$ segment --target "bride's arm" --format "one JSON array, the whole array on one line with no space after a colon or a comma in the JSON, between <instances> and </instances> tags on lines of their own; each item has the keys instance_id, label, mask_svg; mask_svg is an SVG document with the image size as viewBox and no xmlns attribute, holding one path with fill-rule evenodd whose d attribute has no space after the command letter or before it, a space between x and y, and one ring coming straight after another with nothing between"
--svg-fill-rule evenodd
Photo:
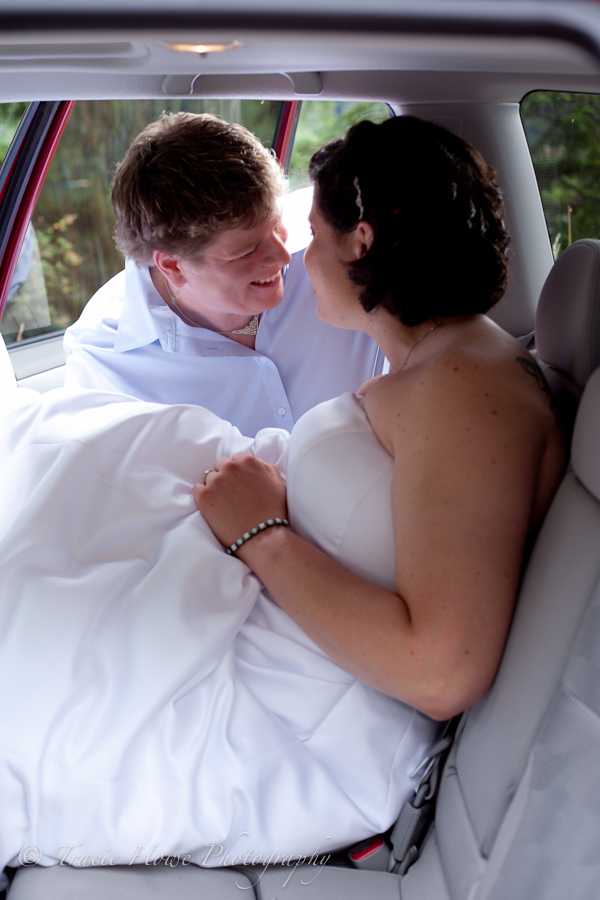
<instances>
[{"instance_id":1,"label":"bride's arm","mask_svg":"<svg viewBox=\"0 0 600 900\"><path fill-rule=\"evenodd\" d=\"M272 528L247 542L237 553L265 584L275 599L315 642L346 669L382 691L415 706L434 718L446 719L472 704L489 688L498 667L519 582L523 549L533 512L538 474L545 452L544 431L518 412L493 385L452 385L452 377L442 385L434 383L426 396L415 391L413 409L404 400L400 419L395 413L392 378L370 411L376 432L395 456L392 496L396 555L396 594L350 573L311 544L284 528ZM285 495L274 470L251 457L220 460L208 486L195 488L196 502L218 537L226 544L266 517L285 516ZM386 422L373 421L382 414Z\"/></svg>"}]
</instances>

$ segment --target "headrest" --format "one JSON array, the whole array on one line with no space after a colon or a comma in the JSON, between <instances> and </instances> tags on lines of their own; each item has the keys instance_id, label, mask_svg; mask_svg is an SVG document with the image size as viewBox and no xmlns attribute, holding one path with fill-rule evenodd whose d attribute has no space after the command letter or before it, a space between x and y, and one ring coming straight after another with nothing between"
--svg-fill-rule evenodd
<instances>
[{"instance_id":1,"label":"headrest","mask_svg":"<svg viewBox=\"0 0 600 900\"><path fill-rule=\"evenodd\" d=\"M595 497L600 501L600 368L590 378L583 393L579 406L572 440L571 459L573 469L578 478Z\"/></svg>"},{"instance_id":2,"label":"headrest","mask_svg":"<svg viewBox=\"0 0 600 900\"><path fill-rule=\"evenodd\" d=\"M600 364L600 240L584 239L572 244L558 259L549 273L541 293L536 315L535 339L538 356L548 366L560 370L570 378L580 390L584 387L590 375Z\"/></svg>"},{"instance_id":3,"label":"headrest","mask_svg":"<svg viewBox=\"0 0 600 900\"><path fill-rule=\"evenodd\" d=\"M2 335L0 335L0 399L5 396L10 391L17 389L17 384L10 358L3 339Z\"/></svg>"}]
</instances>

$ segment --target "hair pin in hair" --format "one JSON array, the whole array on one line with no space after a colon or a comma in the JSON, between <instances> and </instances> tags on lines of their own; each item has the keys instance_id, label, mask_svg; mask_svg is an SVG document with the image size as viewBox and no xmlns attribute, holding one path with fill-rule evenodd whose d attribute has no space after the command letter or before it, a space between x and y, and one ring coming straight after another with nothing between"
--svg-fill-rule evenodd
<instances>
[{"instance_id":1,"label":"hair pin in hair","mask_svg":"<svg viewBox=\"0 0 600 900\"><path fill-rule=\"evenodd\" d=\"M357 196L355 202L359 210L359 221L363 220L364 214L364 206L363 206L361 190L358 176L355 176L353 183L355 188L357 192Z\"/></svg>"}]
</instances>

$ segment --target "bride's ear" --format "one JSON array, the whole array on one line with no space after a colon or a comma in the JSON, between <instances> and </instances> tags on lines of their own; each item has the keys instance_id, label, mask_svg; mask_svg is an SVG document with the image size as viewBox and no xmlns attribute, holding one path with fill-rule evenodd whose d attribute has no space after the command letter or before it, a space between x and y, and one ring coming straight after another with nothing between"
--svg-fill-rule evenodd
<instances>
[{"instance_id":1,"label":"bride's ear","mask_svg":"<svg viewBox=\"0 0 600 900\"><path fill-rule=\"evenodd\" d=\"M354 259L358 260L364 257L371 247L374 239L374 232L372 227L367 221L359 221L355 229L353 237L354 237L353 243Z\"/></svg>"}]
</instances>

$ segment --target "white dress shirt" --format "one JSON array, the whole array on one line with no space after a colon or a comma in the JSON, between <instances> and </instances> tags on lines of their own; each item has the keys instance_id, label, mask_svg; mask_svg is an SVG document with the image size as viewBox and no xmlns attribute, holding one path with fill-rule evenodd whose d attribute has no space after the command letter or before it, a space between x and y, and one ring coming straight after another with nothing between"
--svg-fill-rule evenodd
<instances>
[{"instance_id":1,"label":"white dress shirt","mask_svg":"<svg viewBox=\"0 0 600 900\"><path fill-rule=\"evenodd\" d=\"M260 428L276 426L289 430L305 411L348 390L355 392L362 383L382 369L383 357L373 340L361 332L338 329L317 319L316 298L303 263L304 249L294 251L284 282L284 296L279 306L262 314L253 350L211 330L187 325L162 301L151 280L148 268L127 259L125 269L104 285L88 303L78 321L66 331L64 345L67 354L65 386L92 388L119 392L152 402L202 405L236 425L243 433L253 437Z\"/></svg>"}]
</instances>

